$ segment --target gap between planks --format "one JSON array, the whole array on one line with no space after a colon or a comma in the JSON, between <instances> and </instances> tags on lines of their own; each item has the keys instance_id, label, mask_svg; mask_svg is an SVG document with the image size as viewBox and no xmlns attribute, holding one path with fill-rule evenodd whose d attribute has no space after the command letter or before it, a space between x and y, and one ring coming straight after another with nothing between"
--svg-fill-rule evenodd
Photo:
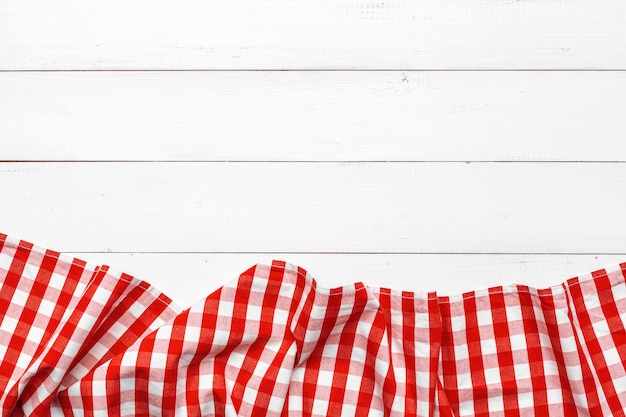
<instances>
[{"instance_id":1,"label":"gap between planks","mask_svg":"<svg viewBox=\"0 0 626 417\"><path fill-rule=\"evenodd\" d=\"M187 160L183 159L169 160L138 160L126 159L92 160L86 159L66 160L55 159L45 160L34 159L4 160L0 159L0 163L132 163L151 164L155 163L180 164L188 163L201 164L218 164L222 163L243 164L307 164L311 163L318 164L402 164L412 163L419 164L531 164L621 164L626 163L624 160L477 160L479 159L471 160L209 160Z\"/></svg>"}]
</instances>

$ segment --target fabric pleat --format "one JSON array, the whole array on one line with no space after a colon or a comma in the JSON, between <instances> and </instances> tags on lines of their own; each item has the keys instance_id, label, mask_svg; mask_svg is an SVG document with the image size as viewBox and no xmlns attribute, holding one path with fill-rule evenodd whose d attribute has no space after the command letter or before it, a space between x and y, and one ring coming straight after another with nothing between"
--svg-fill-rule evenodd
<instances>
[{"instance_id":1,"label":"fabric pleat","mask_svg":"<svg viewBox=\"0 0 626 417\"><path fill-rule=\"evenodd\" d=\"M336 288L322 288L303 268L280 261L256 265L185 311L175 305L169 298L145 282L105 266L98 266L0 234L0 404L3 416L421 416L623 416L626 405L626 263L569 279L561 284L541 289L520 285L501 286L450 296L370 287L360 282Z\"/></svg>"}]
</instances>

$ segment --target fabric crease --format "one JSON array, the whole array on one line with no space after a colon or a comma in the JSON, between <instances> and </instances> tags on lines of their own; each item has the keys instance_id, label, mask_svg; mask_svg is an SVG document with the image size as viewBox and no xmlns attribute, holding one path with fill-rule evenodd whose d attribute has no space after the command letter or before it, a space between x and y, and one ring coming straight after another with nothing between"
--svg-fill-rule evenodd
<instances>
[{"instance_id":1,"label":"fabric crease","mask_svg":"<svg viewBox=\"0 0 626 417\"><path fill-rule=\"evenodd\" d=\"M498 286L450 296L370 287L361 282L334 288L322 288L303 268L280 261L256 265L184 311L151 285L107 266L98 266L0 234L0 408L2 416L136 415L141 416L409 416L429 417L494 416L625 416L626 397L626 262L569 279L562 284L540 289L519 285Z\"/></svg>"}]
</instances>

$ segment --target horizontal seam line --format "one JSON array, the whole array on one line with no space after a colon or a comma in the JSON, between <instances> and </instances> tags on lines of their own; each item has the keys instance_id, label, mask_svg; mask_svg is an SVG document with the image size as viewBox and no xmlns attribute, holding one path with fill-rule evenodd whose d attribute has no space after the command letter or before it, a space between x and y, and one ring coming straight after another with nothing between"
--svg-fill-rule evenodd
<instances>
[{"instance_id":1,"label":"horizontal seam line","mask_svg":"<svg viewBox=\"0 0 626 417\"><path fill-rule=\"evenodd\" d=\"M52 159L46 160L16 160L8 159L6 160L0 160L0 163L143 163L147 164L152 163L197 163L216 164L221 163L254 164L271 163L282 164L305 163L325 164L372 163L380 163L389 164L396 163L435 164L439 163L444 164L448 163L453 164L485 164L489 163L508 164L565 164L569 163L576 164L619 164L626 163L626 159L622 160L512 160L134 160L130 159L110 160L91 160L87 159L75 160Z\"/></svg>"},{"instance_id":2,"label":"horizontal seam line","mask_svg":"<svg viewBox=\"0 0 626 417\"><path fill-rule=\"evenodd\" d=\"M626 252L621 253L619 252L389 252L367 251L352 251L348 252L334 251L231 251L112 251L102 251L60 250L56 250L62 253L78 253L101 254L172 254L176 255L183 254L199 254L210 255L233 254L294 254L335 255L480 255L491 256L495 255L540 256L571 255L580 256L626 256Z\"/></svg>"},{"instance_id":3,"label":"horizontal seam line","mask_svg":"<svg viewBox=\"0 0 626 417\"><path fill-rule=\"evenodd\" d=\"M415 68L393 69L376 68L368 69L295 69L238 69L234 68L206 69L154 69L151 68L147 69L0 69L0 73L23 73L46 72L135 72L626 72L624 68L609 69L573 68L504 68L465 68L447 69L441 68L425 69Z\"/></svg>"}]
</instances>

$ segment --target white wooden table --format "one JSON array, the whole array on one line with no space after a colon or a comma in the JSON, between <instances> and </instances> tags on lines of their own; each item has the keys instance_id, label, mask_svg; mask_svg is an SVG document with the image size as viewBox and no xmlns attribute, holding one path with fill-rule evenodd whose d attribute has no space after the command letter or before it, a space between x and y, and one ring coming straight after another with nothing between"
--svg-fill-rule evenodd
<instances>
[{"instance_id":1,"label":"white wooden table","mask_svg":"<svg viewBox=\"0 0 626 417\"><path fill-rule=\"evenodd\" d=\"M498 0L332 0L135 1L7 0L0 2L0 231L99 264L107 264L152 283L185 307L199 300L256 262L276 258L304 266L327 288L361 280L369 285L449 294L516 282L539 287L553 286L574 275L626 260L626 3L621 0L518 1Z\"/></svg>"}]
</instances>

